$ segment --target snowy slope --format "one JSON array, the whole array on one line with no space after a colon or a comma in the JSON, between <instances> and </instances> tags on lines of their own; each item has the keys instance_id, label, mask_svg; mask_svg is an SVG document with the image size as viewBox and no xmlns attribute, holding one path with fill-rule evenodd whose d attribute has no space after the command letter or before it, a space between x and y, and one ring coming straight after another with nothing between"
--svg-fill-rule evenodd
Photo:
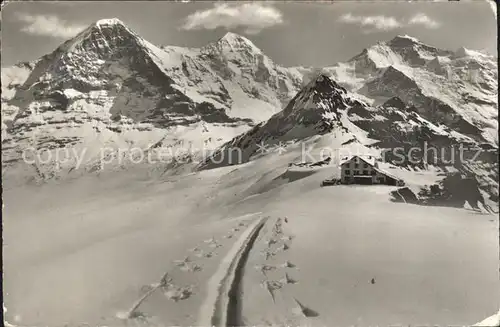
<instances>
[{"instance_id":1,"label":"snowy slope","mask_svg":"<svg viewBox=\"0 0 500 327\"><path fill-rule=\"evenodd\" d=\"M331 169L316 170L313 174L301 172L287 173L287 164L301 153L299 149L280 156L266 156L243 165L202 171L194 174L152 180L134 167L128 171L81 178L75 181L4 191L4 280L6 320L14 325L25 326L99 325L114 326L136 326L208 325L215 316L223 317L227 311L232 319L241 317L234 325L261 325L362 326L408 324L440 324L470 325L482 320L497 310L500 299L492 289L498 289L498 220L493 216L452 208L426 207L391 203L387 194L393 187L368 187L345 186L320 188L318 184L332 173ZM158 284L167 272L167 283L148 296L128 318L126 314L145 295ZM248 237L260 219L267 219L253 242ZM245 248L249 249L244 262L241 258ZM275 303L266 286L273 288ZM235 305L235 298L242 299L242 306ZM309 310L301 310L297 301Z\"/></svg>"}]
</instances>

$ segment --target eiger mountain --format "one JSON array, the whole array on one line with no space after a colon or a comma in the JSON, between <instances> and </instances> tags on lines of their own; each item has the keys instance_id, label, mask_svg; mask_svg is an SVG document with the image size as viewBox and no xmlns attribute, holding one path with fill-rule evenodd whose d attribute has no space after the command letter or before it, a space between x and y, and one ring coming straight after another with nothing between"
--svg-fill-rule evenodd
<instances>
[{"instance_id":1,"label":"eiger mountain","mask_svg":"<svg viewBox=\"0 0 500 327\"><path fill-rule=\"evenodd\" d=\"M497 59L463 48L453 51L438 49L407 36L399 36L389 41L376 44L346 62L323 68L283 67L276 64L249 40L233 33L228 33L222 38L199 49L152 45L115 18L97 22L47 55L37 60L2 69L2 166L4 176L20 170L39 179L63 176L69 172L99 170L102 166L99 154L101 147L147 149L153 147L208 149L215 150L214 156L235 147L244 149L245 161L251 160L258 150L257 144L291 143L326 136L340 146L356 143L369 148L390 148L406 140L411 143L427 140L440 146L463 144L493 148L498 148ZM83 165L79 166L76 158L57 163L52 161L27 164L22 162L23 149L29 148L41 151L67 147L85 153ZM109 166L125 168L127 162L122 160ZM197 167L207 168L212 166L205 161Z\"/></svg>"}]
</instances>

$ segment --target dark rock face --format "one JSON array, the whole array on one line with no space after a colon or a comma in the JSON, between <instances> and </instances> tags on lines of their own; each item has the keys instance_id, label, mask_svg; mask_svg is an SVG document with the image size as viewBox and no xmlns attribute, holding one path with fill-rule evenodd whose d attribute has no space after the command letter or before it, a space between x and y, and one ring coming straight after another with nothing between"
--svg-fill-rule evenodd
<instances>
[{"instance_id":1,"label":"dark rock face","mask_svg":"<svg viewBox=\"0 0 500 327\"><path fill-rule=\"evenodd\" d=\"M482 194L480 192L480 185L474 177L466 177L459 173L455 173L447 176L447 177L437 184L432 185L428 188L422 190L419 194L422 204L427 205L449 206L462 208L466 201L474 208L477 209L479 203L485 204Z\"/></svg>"},{"instance_id":2,"label":"dark rock face","mask_svg":"<svg viewBox=\"0 0 500 327\"><path fill-rule=\"evenodd\" d=\"M395 38L388 42L388 45L407 62L412 66L420 66L426 64L426 60L420 56L420 52L424 52L429 56L449 56L453 54L453 52L439 49L421 43L414 39L410 37L400 36L396 36Z\"/></svg>"},{"instance_id":3,"label":"dark rock face","mask_svg":"<svg viewBox=\"0 0 500 327\"><path fill-rule=\"evenodd\" d=\"M207 102L203 102L195 106L194 111L195 113L201 116L201 119L207 122L212 123L233 123L239 121L238 119L235 119L228 116L223 109L218 109L213 106L213 104Z\"/></svg>"},{"instance_id":4,"label":"dark rock face","mask_svg":"<svg viewBox=\"0 0 500 327\"><path fill-rule=\"evenodd\" d=\"M474 209L479 209L479 203L488 210L492 210L485 202L484 198L480 191L481 185L475 177L470 176L468 177L459 172L458 173L448 174L443 180L436 184L431 185L423 189L417 194L407 187L400 188L391 192L392 201L423 205L452 207L463 208L466 202Z\"/></svg>"}]
</instances>

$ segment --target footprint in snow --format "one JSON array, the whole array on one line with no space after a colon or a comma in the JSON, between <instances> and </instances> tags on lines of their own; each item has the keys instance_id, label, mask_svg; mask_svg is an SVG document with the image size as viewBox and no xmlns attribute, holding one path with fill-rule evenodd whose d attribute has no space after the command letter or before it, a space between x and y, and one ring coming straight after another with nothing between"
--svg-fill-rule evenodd
<instances>
[{"instance_id":1,"label":"footprint in snow","mask_svg":"<svg viewBox=\"0 0 500 327\"><path fill-rule=\"evenodd\" d=\"M287 235L283 236L279 239L285 241L289 241L293 240L294 237L290 235Z\"/></svg>"},{"instance_id":2,"label":"footprint in snow","mask_svg":"<svg viewBox=\"0 0 500 327\"><path fill-rule=\"evenodd\" d=\"M287 243L282 243L284 244L280 246L279 249L283 251L287 251L290 247Z\"/></svg>"},{"instance_id":3,"label":"footprint in snow","mask_svg":"<svg viewBox=\"0 0 500 327\"><path fill-rule=\"evenodd\" d=\"M175 265L178 266L183 266L187 264L187 263L191 261L189 257L188 256L186 257L182 260L174 260Z\"/></svg>"},{"instance_id":4,"label":"footprint in snow","mask_svg":"<svg viewBox=\"0 0 500 327\"><path fill-rule=\"evenodd\" d=\"M205 240L204 243L208 243L209 244L217 242L216 241L213 237L212 238Z\"/></svg>"},{"instance_id":5,"label":"footprint in snow","mask_svg":"<svg viewBox=\"0 0 500 327\"><path fill-rule=\"evenodd\" d=\"M272 257L277 255L279 252L283 252L289 250L290 248L290 247L287 243L283 243L277 248L273 251L269 248L261 252L263 256L264 254L265 260L267 260Z\"/></svg>"},{"instance_id":6,"label":"footprint in snow","mask_svg":"<svg viewBox=\"0 0 500 327\"><path fill-rule=\"evenodd\" d=\"M209 252L204 252L202 251L194 255L200 258L204 257L206 258L210 258L216 255L217 255L217 253L213 251Z\"/></svg>"},{"instance_id":7,"label":"footprint in snow","mask_svg":"<svg viewBox=\"0 0 500 327\"><path fill-rule=\"evenodd\" d=\"M283 287L284 286L283 282L276 280L269 280L264 282L265 286L270 290L275 291L281 290Z\"/></svg>"},{"instance_id":8,"label":"footprint in snow","mask_svg":"<svg viewBox=\"0 0 500 327\"><path fill-rule=\"evenodd\" d=\"M222 245L218 243L211 243L209 246L212 248L217 248L222 247Z\"/></svg>"},{"instance_id":9,"label":"footprint in snow","mask_svg":"<svg viewBox=\"0 0 500 327\"><path fill-rule=\"evenodd\" d=\"M148 285L143 285L140 290L142 294L143 293L147 293L153 290L157 285L158 284L150 284Z\"/></svg>"},{"instance_id":10,"label":"footprint in snow","mask_svg":"<svg viewBox=\"0 0 500 327\"><path fill-rule=\"evenodd\" d=\"M275 253L268 251L263 251L262 254L264 256L265 260L269 260L271 257L275 256Z\"/></svg>"},{"instance_id":11,"label":"footprint in snow","mask_svg":"<svg viewBox=\"0 0 500 327\"><path fill-rule=\"evenodd\" d=\"M197 247L195 247L189 250L191 252L197 252L201 250Z\"/></svg>"},{"instance_id":12,"label":"footprint in snow","mask_svg":"<svg viewBox=\"0 0 500 327\"><path fill-rule=\"evenodd\" d=\"M201 252L196 253L195 256L199 258L209 258L214 257L217 253L213 251L209 252L199 251Z\"/></svg>"},{"instance_id":13,"label":"footprint in snow","mask_svg":"<svg viewBox=\"0 0 500 327\"><path fill-rule=\"evenodd\" d=\"M179 287L172 285L167 285L167 286L163 288L163 292L166 297L171 300L175 302L189 298L193 293L192 288L192 286L184 287Z\"/></svg>"},{"instance_id":14,"label":"footprint in snow","mask_svg":"<svg viewBox=\"0 0 500 327\"><path fill-rule=\"evenodd\" d=\"M275 301L275 297L274 292L281 289L283 285L278 281L263 281L261 284L261 286L265 288L267 290L271 297L273 301L274 303Z\"/></svg>"},{"instance_id":15,"label":"footprint in snow","mask_svg":"<svg viewBox=\"0 0 500 327\"><path fill-rule=\"evenodd\" d=\"M160 281L160 285L163 287L165 287L172 284L172 279L169 275L167 271L162 277Z\"/></svg>"},{"instance_id":16,"label":"footprint in snow","mask_svg":"<svg viewBox=\"0 0 500 327\"><path fill-rule=\"evenodd\" d=\"M276 267L269 265L263 264L265 265L259 265L255 266L255 268L261 271L264 276L267 276L266 273L267 272L271 271L276 269Z\"/></svg>"},{"instance_id":17,"label":"footprint in snow","mask_svg":"<svg viewBox=\"0 0 500 327\"><path fill-rule=\"evenodd\" d=\"M138 320L143 322L144 324L147 320L148 316L144 313L136 310L137 311L131 312L129 316L126 316L126 313L121 313L121 312L116 315L119 319L123 319Z\"/></svg>"},{"instance_id":18,"label":"footprint in snow","mask_svg":"<svg viewBox=\"0 0 500 327\"><path fill-rule=\"evenodd\" d=\"M288 261L287 261L280 266L283 268L295 268L296 266L296 265Z\"/></svg>"},{"instance_id":19,"label":"footprint in snow","mask_svg":"<svg viewBox=\"0 0 500 327\"><path fill-rule=\"evenodd\" d=\"M278 242L273 238L272 238L268 240L267 243L267 247L270 247L274 244Z\"/></svg>"},{"instance_id":20,"label":"footprint in snow","mask_svg":"<svg viewBox=\"0 0 500 327\"><path fill-rule=\"evenodd\" d=\"M202 269L202 267L196 264L189 264L187 263L183 265L180 268L181 271L190 272L194 272L201 271Z\"/></svg>"},{"instance_id":21,"label":"footprint in snow","mask_svg":"<svg viewBox=\"0 0 500 327\"><path fill-rule=\"evenodd\" d=\"M298 283L298 281L292 278L287 274L289 273L285 273L285 277L279 281L281 282L279 283L286 284L294 284Z\"/></svg>"},{"instance_id":22,"label":"footprint in snow","mask_svg":"<svg viewBox=\"0 0 500 327\"><path fill-rule=\"evenodd\" d=\"M295 304L296 302L296 306L292 311L293 313L297 315L309 318L310 317L315 317L319 316L319 313L306 306L296 299L294 298Z\"/></svg>"},{"instance_id":23,"label":"footprint in snow","mask_svg":"<svg viewBox=\"0 0 500 327\"><path fill-rule=\"evenodd\" d=\"M281 235L283 232L281 227L281 223L280 225L275 225L273 228L273 234L276 235Z\"/></svg>"}]
</instances>

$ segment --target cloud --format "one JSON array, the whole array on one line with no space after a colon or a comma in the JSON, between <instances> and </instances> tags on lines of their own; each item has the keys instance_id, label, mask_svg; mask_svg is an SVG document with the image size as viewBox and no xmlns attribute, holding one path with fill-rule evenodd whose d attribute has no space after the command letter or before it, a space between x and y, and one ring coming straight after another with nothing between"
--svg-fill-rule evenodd
<instances>
[{"instance_id":1,"label":"cloud","mask_svg":"<svg viewBox=\"0 0 500 327\"><path fill-rule=\"evenodd\" d=\"M254 2L256 3L247 3L236 5L230 5L226 3L220 4L215 4L211 9L197 11L187 17L184 24L180 29L191 30L207 29L212 30L221 27L228 29L239 27L244 27L247 34L256 34L266 28L283 23L282 13L275 8L265 4Z\"/></svg>"},{"instance_id":2,"label":"cloud","mask_svg":"<svg viewBox=\"0 0 500 327\"><path fill-rule=\"evenodd\" d=\"M364 32L383 31L387 31L414 25L419 25L429 29L435 29L442 25L423 13L417 13L406 22L398 20L397 18L390 16L376 15L378 16L358 16L348 13L341 16L339 20L341 22L349 24L356 24L362 27L367 27L368 29Z\"/></svg>"},{"instance_id":3,"label":"cloud","mask_svg":"<svg viewBox=\"0 0 500 327\"><path fill-rule=\"evenodd\" d=\"M425 28L432 29L438 28L440 25L438 22L433 20L425 14L421 13L417 13L416 15L412 17L409 21L409 25L421 25L425 27Z\"/></svg>"},{"instance_id":4,"label":"cloud","mask_svg":"<svg viewBox=\"0 0 500 327\"><path fill-rule=\"evenodd\" d=\"M355 24L365 27L374 28L372 29L387 31L395 29L400 27L403 25L395 17L385 16L380 15L376 16L356 16L349 13L341 16L339 20L344 23Z\"/></svg>"},{"instance_id":5,"label":"cloud","mask_svg":"<svg viewBox=\"0 0 500 327\"><path fill-rule=\"evenodd\" d=\"M87 26L79 24L73 24L60 19L56 16L52 15L32 15L25 13L16 13L16 19L26 25L22 27L21 31L28 34L35 35L66 39L74 36L87 27Z\"/></svg>"}]
</instances>

